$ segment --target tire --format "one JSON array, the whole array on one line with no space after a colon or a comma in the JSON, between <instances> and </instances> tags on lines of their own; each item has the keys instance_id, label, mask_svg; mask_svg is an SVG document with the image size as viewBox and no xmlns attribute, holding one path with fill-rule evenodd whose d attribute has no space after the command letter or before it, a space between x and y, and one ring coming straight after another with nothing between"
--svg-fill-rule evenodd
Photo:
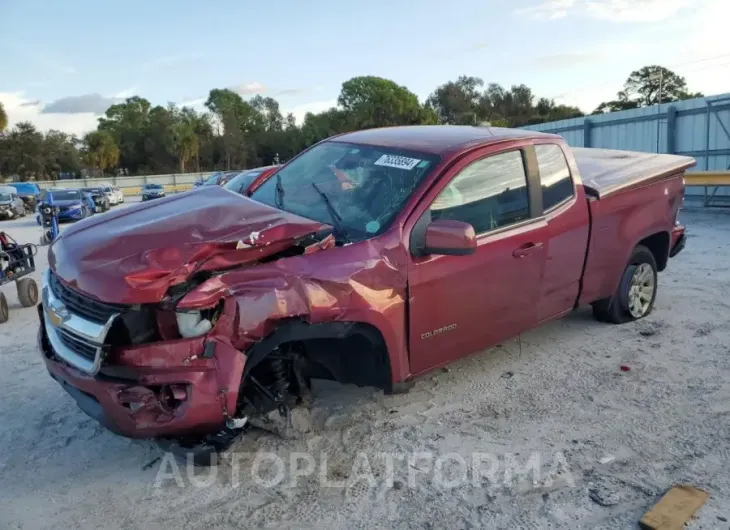
<instances>
[{"instance_id":1,"label":"tire","mask_svg":"<svg viewBox=\"0 0 730 530\"><path fill-rule=\"evenodd\" d=\"M0 292L0 324L9 321L9 310L7 300L4 293Z\"/></svg>"},{"instance_id":2,"label":"tire","mask_svg":"<svg viewBox=\"0 0 730 530\"><path fill-rule=\"evenodd\" d=\"M645 317L651 313L655 302L658 283L658 276L656 260L652 252L646 246L638 245L633 251L621 278L617 291L613 296L593 303L593 313L595 318L602 322L620 324L637 320Z\"/></svg>"},{"instance_id":3,"label":"tire","mask_svg":"<svg viewBox=\"0 0 730 530\"><path fill-rule=\"evenodd\" d=\"M38 304L38 287L36 282L31 278L22 278L16 281L16 287L19 300L23 307L32 307Z\"/></svg>"},{"instance_id":4,"label":"tire","mask_svg":"<svg viewBox=\"0 0 730 530\"><path fill-rule=\"evenodd\" d=\"M25 206L20 210L19 217L25 217L27 213L25 207Z\"/></svg>"}]
</instances>

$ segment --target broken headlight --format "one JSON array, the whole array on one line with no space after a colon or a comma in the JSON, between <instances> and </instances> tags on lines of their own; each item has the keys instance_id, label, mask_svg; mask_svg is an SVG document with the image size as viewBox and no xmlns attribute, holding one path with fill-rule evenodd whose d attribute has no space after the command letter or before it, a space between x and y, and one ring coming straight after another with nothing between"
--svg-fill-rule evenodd
<instances>
[{"instance_id":1,"label":"broken headlight","mask_svg":"<svg viewBox=\"0 0 730 530\"><path fill-rule=\"evenodd\" d=\"M180 334L183 338L189 338L203 335L211 330L213 326L212 322L208 319L204 317L201 311L179 311L175 313L178 327Z\"/></svg>"}]
</instances>

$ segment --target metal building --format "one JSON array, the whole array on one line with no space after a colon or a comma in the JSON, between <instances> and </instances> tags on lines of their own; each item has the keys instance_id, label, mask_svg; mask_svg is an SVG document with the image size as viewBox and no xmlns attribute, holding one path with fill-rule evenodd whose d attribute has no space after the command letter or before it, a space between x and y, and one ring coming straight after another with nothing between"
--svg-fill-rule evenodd
<instances>
[{"instance_id":1,"label":"metal building","mask_svg":"<svg viewBox=\"0 0 730 530\"><path fill-rule=\"evenodd\" d=\"M594 147L678 154L696 157L697 165L692 171L730 171L730 93L720 95L668 103L642 108L526 126L525 129L560 134L572 146ZM688 193L697 193L702 191L688 189Z\"/></svg>"}]
</instances>

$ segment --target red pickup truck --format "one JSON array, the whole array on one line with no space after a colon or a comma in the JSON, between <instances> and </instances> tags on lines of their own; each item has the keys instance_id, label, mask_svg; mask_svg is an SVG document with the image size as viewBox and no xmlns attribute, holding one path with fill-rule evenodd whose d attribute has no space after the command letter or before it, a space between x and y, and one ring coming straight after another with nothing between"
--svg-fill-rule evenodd
<instances>
[{"instance_id":1,"label":"red pickup truck","mask_svg":"<svg viewBox=\"0 0 730 530\"><path fill-rule=\"evenodd\" d=\"M684 229L677 221L684 194L683 172L694 164L693 158L595 149L570 149L561 137L519 130L463 126L417 126L367 130L341 135L316 144L287 163L245 196L213 185L88 219L64 230L50 247L39 312L39 345L49 373L74 397L82 409L114 432L128 437L153 438L191 448L224 446L252 420L290 419L293 408L308 400L311 378L324 378L396 392L406 390L413 377L483 349L590 303L598 320L620 323L642 318L651 312L657 290L657 275L685 245Z\"/></svg>"}]
</instances>

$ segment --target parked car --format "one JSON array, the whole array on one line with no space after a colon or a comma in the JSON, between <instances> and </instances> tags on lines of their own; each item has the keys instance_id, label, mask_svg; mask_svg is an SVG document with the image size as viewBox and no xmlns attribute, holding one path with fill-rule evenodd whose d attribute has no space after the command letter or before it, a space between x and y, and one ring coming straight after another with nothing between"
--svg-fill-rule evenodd
<instances>
[{"instance_id":1,"label":"parked car","mask_svg":"<svg viewBox=\"0 0 730 530\"><path fill-rule=\"evenodd\" d=\"M230 180L245 170L234 170L232 171L227 171L217 172L212 174L205 180L202 183L194 187L211 186L223 186Z\"/></svg>"},{"instance_id":2,"label":"parked car","mask_svg":"<svg viewBox=\"0 0 730 530\"><path fill-rule=\"evenodd\" d=\"M165 191L162 185L151 183L147 183L142 188L142 201L146 201L159 198L165 197Z\"/></svg>"},{"instance_id":3,"label":"parked car","mask_svg":"<svg viewBox=\"0 0 730 530\"><path fill-rule=\"evenodd\" d=\"M54 188L46 190L36 208L36 222L41 226L41 219L40 210L49 200L49 196L52 196L53 205L58 208L58 221L77 221L90 216L93 212L89 205L89 199L81 189L69 188Z\"/></svg>"},{"instance_id":4,"label":"parked car","mask_svg":"<svg viewBox=\"0 0 730 530\"><path fill-rule=\"evenodd\" d=\"M25 216L26 214L25 202L20 198L15 188L10 186L0 186L0 219L11 219Z\"/></svg>"},{"instance_id":5,"label":"parked car","mask_svg":"<svg viewBox=\"0 0 730 530\"><path fill-rule=\"evenodd\" d=\"M223 187L240 194L248 196L253 189L253 185L258 186L276 171L281 165L272 165L243 171L228 181Z\"/></svg>"},{"instance_id":6,"label":"parked car","mask_svg":"<svg viewBox=\"0 0 730 530\"><path fill-rule=\"evenodd\" d=\"M134 438L151 438L204 455L229 443L250 422L285 426L293 408L310 402L310 378L323 378L395 392L406 391L415 377L590 304L597 319L618 324L644 318L651 312L656 295L658 273L685 247L685 229L677 222L684 195L684 171L695 163L693 157L571 148L558 136L520 130L464 126L418 126L363 130L320 141L291 160L246 197L210 185L151 206L134 206L66 230L50 249L38 340L47 369L84 411L115 432Z\"/></svg>"},{"instance_id":7,"label":"parked car","mask_svg":"<svg viewBox=\"0 0 730 530\"><path fill-rule=\"evenodd\" d=\"M123 195L119 190L114 188L111 184L106 183L102 183L97 187L105 194L109 201L110 206L114 206L123 202Z\"/></svg>"},{"instance_id":8,"label":"parked car","mask_svg":"<svg viewBox=\"0 0 730 530\"><path fill-rule=\"evenodd\" d=\"M26 212L31 213L35 211L39 198L40 200L41 191L37 184L29 182L12 182L7 185L15 188L17 193L26 205Z\"/></svg>"},{"instance_id":9,"label":"parked car","mask_svg":"<svg viewBox=\"0 0 730 530\"><path fill-rule=\"evenodd\" d=\"M80 188L83 192L91 196L94 204L94 213L100 213L108 211L111 207L109 196L104 192L102 187L87 187L85 188Z\"/></svg>"}]
</instances>

